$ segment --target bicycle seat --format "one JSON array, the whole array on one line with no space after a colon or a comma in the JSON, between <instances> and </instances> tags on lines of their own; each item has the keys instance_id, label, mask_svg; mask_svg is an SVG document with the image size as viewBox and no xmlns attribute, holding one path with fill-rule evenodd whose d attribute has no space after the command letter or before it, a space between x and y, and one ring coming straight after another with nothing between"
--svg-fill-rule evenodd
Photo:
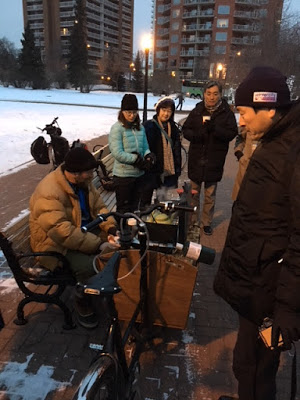
<instances>
[{"instance_id":1,"label":"bicycle seat","mask_svg":"<svg viewBox=\"0 0 300 400\"><path fill-rule=\"evenodd\" d=\"M113 255L107 262L103 270L89 279L85 285L83 289L85 294L102 295L112 295L117 293L121 291L121 287L117 283L117 276L121 257L121 253L117 251Z\"/></svg>"}]
</instances>

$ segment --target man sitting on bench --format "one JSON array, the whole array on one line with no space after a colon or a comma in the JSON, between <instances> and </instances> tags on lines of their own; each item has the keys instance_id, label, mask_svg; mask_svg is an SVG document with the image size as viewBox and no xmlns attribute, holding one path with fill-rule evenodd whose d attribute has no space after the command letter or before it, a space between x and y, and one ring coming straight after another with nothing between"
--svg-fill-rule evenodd
<instances>
[{"instance_id":1,"label":"man sitting on bench","mask_svg":"<svg viewBox=\"0 0 300 400\"><path fill-rule=\"evenodd\" d=\"M37 186L30 200L30 221L31 247L34 252L55 251L64 255L69 262L73 274L77 281L83 282L97 272L93 262L95 256L109 246L115 250L119 245L115 242L117 229L116 221L110 216L107 221L103 222L92 232L83 233L80 228L95 218L98 213L105 213L109 212L95 187L92 183L93 173L97 166L97 162L91 153L86 149L78 147L69 151L63 164L44 178ZM79 323L86 328L93 328L97 326L97 318L91 307L90 298L75 291L75 307ZM40 257L41 264L52 271L58 267L56 258Z\"/></svg>"}]
</instances>

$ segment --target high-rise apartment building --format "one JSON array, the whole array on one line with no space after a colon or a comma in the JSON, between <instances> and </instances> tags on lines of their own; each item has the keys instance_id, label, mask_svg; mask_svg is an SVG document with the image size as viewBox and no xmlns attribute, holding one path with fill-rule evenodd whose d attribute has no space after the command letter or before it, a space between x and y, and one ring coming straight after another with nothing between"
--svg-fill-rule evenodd
<instances>
[{"instance_id":1,"label":"high-rise apartment building","mask_svg":"<svg viewBox=\"0 0 300 400\"><path fill-rule=\"evenodd\" d=\"M118 53L124 62L124 65L129 65L132 60L133 32L133 20L134 0L84 0L86 8L86 20L88 56L88 63L95 72L101 73L98 69L98 63L107 51L114 50ZM68 40L71 29L74 23L74 12L75 0L23 0L24 27L28 22L35 35L36 43L41 49L42 57L47 69L51 73L55 73L63 68L67 62L68 50Z\"/></svg>"},{"instance_id":2,"label":"high-rise apartment building","mask_svg":"<svg viewBox=\"0 0 300 400\"><path fill-rule=\"evenodd\" d=\"M260 51L266 38L278 34L282 12L283 0L153 0L155 11L155 27L154 70L161 69L177 75L182 79L194 79L198 80L217 79L225 79L227 73L234 74L230 69L234 64L234 58L252 54L256 51Z\"/></svg>"}]
</instances>

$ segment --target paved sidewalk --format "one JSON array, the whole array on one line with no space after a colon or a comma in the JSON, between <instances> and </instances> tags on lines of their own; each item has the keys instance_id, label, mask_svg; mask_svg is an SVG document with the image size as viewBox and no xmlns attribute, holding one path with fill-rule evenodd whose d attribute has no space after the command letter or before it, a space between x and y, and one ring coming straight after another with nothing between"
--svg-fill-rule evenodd
<instances>
[{"instance_id":1,"label":"paved sidewalk","mask_svg":"<svg viewBox=\"0 0 300 400\"><path fill-rule=\"evenodd\" d=\"M141 361L141 389L144 400L216 400L222 394L236 394L236 383L231 370L232 352L236 337L237 321L236 314L219 298L214 295L212 288L213 280L224 243L231 211L231 191L237 166L231 148L226 164L224 177L217 190L217 203L213 225L214 231L211 237L201 236L201 243L216 248L217 258L213 266L200 265L195 286L187 327L185 331L157 328L161 338L155 339L155 347L143 354ZM71 331L63 331L62 326L62 313L55 307L51 306L44 312L45 306L33 303L26 306L25 311L30 323L24 326L17 326L13 323L20 294L14 282L0 267L0 289L1 307L6 324L0 335L0 400L64 400L71 399L75 389L95 353L88 347L89 342L100 343L103 332L103 324L95 330L89 331L79 327ZM278 378L278 400L289 400L289 384L291 357L286 353Z\"/></svg>"}]
</instances>

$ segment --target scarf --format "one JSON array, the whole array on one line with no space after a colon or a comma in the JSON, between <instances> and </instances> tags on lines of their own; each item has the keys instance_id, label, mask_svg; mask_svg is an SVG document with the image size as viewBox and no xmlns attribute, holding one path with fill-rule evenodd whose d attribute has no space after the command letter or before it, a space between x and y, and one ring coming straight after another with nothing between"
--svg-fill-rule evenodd
<instances>
[{"instance_id":1,"label":"scarf","mask_svg":"<svg viewBox=\"0 0 300 400\"><path fill-rule=\"evenodd\" d=\"M167 131L165 130L163 125L161 121L157 119L161 132L163 147L163 153L164 171L162 175L162 180L164 181L163 177L173 175L175 174L174 160L172 148L171 133L171 125L168 121L166 125Z\"/></svg>"},{"instance_id":2,"label":"scarf","mask_svg":"<svg viewBox=\"0 0 300 400\"><path fill-rule=\"evenodd\" d=\"M220 106L222 102L222 99L220 99L215 106L208 106L205 101L204 99L204 104L207 111L211 114L213 114L213 112L215 112Z\"/></svg>"}]
</instances>

